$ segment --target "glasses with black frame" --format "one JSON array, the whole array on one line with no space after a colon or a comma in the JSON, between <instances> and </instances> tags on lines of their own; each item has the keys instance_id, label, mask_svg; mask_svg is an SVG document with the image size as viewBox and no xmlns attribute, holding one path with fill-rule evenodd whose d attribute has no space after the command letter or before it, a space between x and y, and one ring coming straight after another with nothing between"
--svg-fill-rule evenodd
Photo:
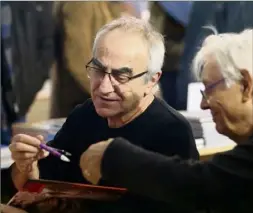
<instances>
[{"instance_id":1,"label":"glasses with black frame","mask_svg":"<svg viewBox=\"0 0 253 213\"><path fill-rule=\"evenodd\" d=\"M204 89L206 90L200 90L201 93L204 100L208 103L209 103L208 93L212 90L217 86L220 84L225 82L225 78L223 78L211 84Z\"/></svg>"},{"instance_id":2,"label":"glasses with black frame","mask_svg":"<svg viewBox=\"0 0 253 213\"><path fill-rule=\"evenodd\" d=\"M127 67L123 67L118 69L111 69L111 72L106 72L107 68L98 60L96 58L92 58L87 64L86 66L87 74L90 79L95 79L100 80L104 79L105 75L108 74L109 76L110 82L112 77L118 82L121 84L124 84L132 80L140 77L147 73L147 71L139 73L140 74L134 75L133 76L133 71L132 69Z\"/></svg>"}]
</instances>

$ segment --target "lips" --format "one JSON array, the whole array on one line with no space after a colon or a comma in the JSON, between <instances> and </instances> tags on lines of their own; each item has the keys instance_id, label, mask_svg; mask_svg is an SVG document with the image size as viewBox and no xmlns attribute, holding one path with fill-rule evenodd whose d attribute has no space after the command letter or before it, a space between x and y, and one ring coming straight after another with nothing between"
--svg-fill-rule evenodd
<instances>
[{"instance_id":1,"label":"lips","mask_svg":"<svg viewBox=\"0 0 253 213\"><path fill-rule=\"evenodd\" d=\"M112 102L115 101L119 101L119 100L115 98L116 99L104 97L100 97L100 99L104 101L108 101Z\"/></svg>"}]
</instances>

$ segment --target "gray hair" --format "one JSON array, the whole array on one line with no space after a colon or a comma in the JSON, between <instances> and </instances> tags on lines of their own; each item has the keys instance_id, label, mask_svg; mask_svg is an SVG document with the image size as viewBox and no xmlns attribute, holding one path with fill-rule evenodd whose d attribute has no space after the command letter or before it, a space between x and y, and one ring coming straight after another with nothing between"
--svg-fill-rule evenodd
<instances>
[{"instance_id":1,"label":"gray hair","mask_svg":"<svg viewBox=\"0 0 253 213\"><path fill-rule=\"evenodd\" d=\"M93 48L93 55L95 55L97 46L98 40L107 33L116 29L121 29L130 32L138 32L146 41L148 45L149 51L149 62L147 66L147 71L148 71L146 80L149 80L152 76L158 72L161 72L161 69L163 65L165 51L164 40L163 36L154 29L151 24L147 22L144 20L133 17L121 17L121 18L113 20L113 21L103 26L97 33L94 41Z\"/></svg>"},{"instance_id":2,"label":"gray hair","mask_svg":"<svg viewBox=\"0 0 253 213\"><path fill-rule=\"evenodd\" d=\"M215 58L220 68L220 71L226 81L227 87L234 83L241 80L242 76L239 70L247 70L253 77L253 29L247 29L239 33L228 33L218 34L217 32L213 35L208 36L204 41L201 47L197 53L193 61L192 66L192 70L196 77L201 80L202 76L202 72L203 66L207 61L207 57L211 55Z\"/></svg>"}]
</instances>

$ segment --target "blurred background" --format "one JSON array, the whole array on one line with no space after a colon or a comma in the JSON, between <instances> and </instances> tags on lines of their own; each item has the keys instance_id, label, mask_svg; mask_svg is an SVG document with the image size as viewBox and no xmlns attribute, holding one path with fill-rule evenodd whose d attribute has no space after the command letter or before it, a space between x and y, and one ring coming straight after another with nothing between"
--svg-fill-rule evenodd
<instances>
[{"instance_id":1,"label":"blurred background","mask_svg":"<svg viewBox=\"0 0 253 213\"><path fill-rule=\"evenodd\" d=\"M91 51L94 37L99 28L112 20L121 16L135 16L152 23L157 30L165 36L166 53L162 76L160 82L160 96L170 105L178 110L199 109L199 89L202 85L196 82L190 71L191 61L199 46L205 37L214 32L204 26L213 26L219 33L230 32L239 32L246 28L253 28L253 2L247 1L229 2L221 1L217 2L163 1L113 1L94 1L90 2L80 1L49 1L45 2L41 1L25 1L21 2L1 1L1 106L1 143L8 145L13 132L13 125L20 123L32 123L55 118L65 118L76 105L83 102L90 97L89 80L85 72L85 65L91 57Z\"/></svg>"}]
</instances>

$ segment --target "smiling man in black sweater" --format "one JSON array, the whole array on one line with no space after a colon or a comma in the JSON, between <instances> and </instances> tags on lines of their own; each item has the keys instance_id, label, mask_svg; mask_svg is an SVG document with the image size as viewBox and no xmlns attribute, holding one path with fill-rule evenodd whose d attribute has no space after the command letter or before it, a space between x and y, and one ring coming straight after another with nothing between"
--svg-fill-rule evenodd
<instances>
[{"instance_id":1,"label":"smiling man in black sweater","mask_svg":"<svg viewBox=\"0 0 253 213\"><path fill-rule=\"evenodd\" d=\"M150 25L144 21L133 18L121 18L103 27L98 33L94 43L93 58L86 66L91 85L92 99L77 107L68 117L65 123L50 145L59 149L64 149L72 154L71 163L65 163L37 148L42 140L41 136L37 138L26 135L18 135L13 138L10 148L15 163L11 168L13 184L20 190L28 178L38 178L85 183L87 182L83 175L79 165L80 157L91 144L114 137L124 137L139 147L168 156L178 155L184 159L194 158L198 160L198 153L190 126L187 120L164 102L153 95L156 86L161 74L164 52L164 45L162 36L152 29ZM146 212L169 211L180 208L168 205L158 204L143 197L135 196L129 194L114 204L97 205L92 208L92 212ZM100 180L100 185L115 185L114 182Z\"/></svg>"},{"instance_id":2,"label":"smiling man in black sweater","mask_svg":"<svg viewBox=\"0 0 253 213\"><path fill-rule=\"evenodd\" d=\"M213 213L253 213L253 110L253 80L252 76L253 70L253 29L249 29L238 34L230 33L208 36L194 59L193 69L204 84L205 90L201 92L203 96L201 104L201 108L205 110L210 109L218 132L228 137L237 144L232 150L223 153L215 154L213 158L208 161L201 162L193 160L184 160L177 157L169 157L148 151L133 145L123 138L112 139L92 145L81 157L81 166L84 176L95 184L101 178L124 186L134 193L151 197L155 200L177 203L182 205L191 206L197 210L207 208Z\"/></svg>"}]
</instances>

